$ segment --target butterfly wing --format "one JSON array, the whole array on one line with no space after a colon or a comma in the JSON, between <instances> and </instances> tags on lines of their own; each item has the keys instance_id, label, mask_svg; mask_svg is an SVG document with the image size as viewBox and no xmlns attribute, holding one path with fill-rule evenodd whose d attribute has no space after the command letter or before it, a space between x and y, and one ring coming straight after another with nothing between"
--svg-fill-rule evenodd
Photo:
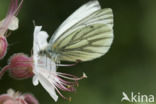
<instances>
[{"instance_id":1,"label":"butterfly wing","mask_svg":"<svg viewBox=\"0 0 156 104\"><path fill-rule=\"evenodd\" d=\"M84 5L79 9L64 22L61 26L56 32L50 41L50 46L49 46L52 51L59 54L59 59L65 61L69 61L74 62L78 60L85 61L93 60L94 59L100 57L106 53L109 49L112 43L113 39L113 14L111 9L100 9L100 5L99 5L98 1L90 1L90 2ZM81 16L81 15L86 12L89 14L82 16ZM75 24L71 25L71 23L73 20ZM78 19L80 15L80 20ZM69 24L68 26L68 22L69 20ZM66 31L63 30L67 29L66 30ZM61 32L58 31L61 30Z\"/></svg>"}]
</instances>

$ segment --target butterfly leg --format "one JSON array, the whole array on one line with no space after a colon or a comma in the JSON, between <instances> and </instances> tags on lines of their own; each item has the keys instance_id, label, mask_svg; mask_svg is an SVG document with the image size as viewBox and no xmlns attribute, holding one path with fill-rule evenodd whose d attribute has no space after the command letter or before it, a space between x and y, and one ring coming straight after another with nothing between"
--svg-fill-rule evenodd
<instances>
[{"instance_id":1,"label":"butterfly leg","mask_svg":"<svg viewBox=\"0 0 156 104\"><path fill-rule=\"evenodd\" d=\"M71 64L57 64L57 66L74 66L81 62L81 60L77 60L75 63Z\"/></svg>"}]
</instances>

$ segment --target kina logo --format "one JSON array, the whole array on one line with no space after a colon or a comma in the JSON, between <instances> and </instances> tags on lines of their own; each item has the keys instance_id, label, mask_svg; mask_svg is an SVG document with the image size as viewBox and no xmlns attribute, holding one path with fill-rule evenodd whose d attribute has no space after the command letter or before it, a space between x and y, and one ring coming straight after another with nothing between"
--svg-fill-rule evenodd
<instances>
[{"instance_id":1,"label":"kina logo","mask_svg":"<svg viewBox=\"0 0 156 104\"><path fill-rule=\"evenodd\" d=\"M147 103L154 102L154 97L155 99L154 95L150 94L151 95L141 94L140 92L136 93L132 92L131 93L129 97L125 92L122 92L122 95L121 102L125 101L132 102L146 102Z\"/></svg>"}]
</instances>

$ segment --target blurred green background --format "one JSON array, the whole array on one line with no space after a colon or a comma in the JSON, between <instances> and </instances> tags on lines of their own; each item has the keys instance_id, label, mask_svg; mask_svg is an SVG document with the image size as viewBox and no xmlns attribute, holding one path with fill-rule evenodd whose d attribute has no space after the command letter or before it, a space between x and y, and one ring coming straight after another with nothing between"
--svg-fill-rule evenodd
<instances>
[{"instance_id":1,"label":"blurred green background","mask_svg":"<svg viewBox=\"0 0 156 104\"><path fill-rule=\"evenodd\" d=\"M64 93L65 96L71 96L73 101L69 102L60 97L58 102L56 103L53 100L48 94L42 87L41 85L34 87L32 83L32 79L20 80L16 80L9 77L8 72L0 81L0 93L5 93L8 88L12 88L19 91L24 92L22 93L28 92L33 93L36 97L39 100L40 104L121 104L122 93L124 90L128 95L132 92L150 95L151 94L156 96L156 34L156 0L98 0L103 8L112 8L114 13L114 34L115 36L114 41L110 50L106 55L101 58L97 59L93 61L81 63L73 67L63 68L65 67L60 67L58 70L62 72L71 73L80 77L83 71L88 75L88 79L81 80L76 92L74 93ZM0 61L0 68L7 64L9 57L15 53L22 52L26 54L31 55L32 42L33 38L33 33L34 27L32 22L34 19L37 25L42 25L44 30L45 30L51 35L64 20L73 12L79 7L83 4L89 0L24 0L22 8L18 16L20 20L20 28L16 31L8 38L9 44L8 52L5 58ZM0 19L5 17L10 0L0 0ZM122 102L124 104L127 102Z\"/></svg>"}]
</instances>

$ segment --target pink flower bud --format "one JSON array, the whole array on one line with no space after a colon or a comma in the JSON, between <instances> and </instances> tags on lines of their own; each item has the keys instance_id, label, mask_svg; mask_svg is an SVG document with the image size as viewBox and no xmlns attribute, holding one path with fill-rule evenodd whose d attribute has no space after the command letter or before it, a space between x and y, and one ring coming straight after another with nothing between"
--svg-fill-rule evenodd
<instances>
[{"instance_id":1,"label":"pink flower bud","mask_svg":"<svg viewBox=\"0 0 156 104\"><path fill-rule=\"evenodd\" d=\"M38 102L35 97L30 94L25 94L24 96L24 100L29 104L38 104Z\"/></svg>"},{"instance_id":2,"label":"pink flower bud","mask_svg":"<svg viewBox=\"0 0 156 104\"><path fill-rule=\"evenodd\" d=\"M7 51L8 43L5 37L4 36L0 36L0 59L2 59L5 55Z\"/></svg>"},{"instance_id":3,"label":"pink flower bud","mask_svg":"<svg viewBox=\"0 0 156 104\"><path fill-rule=\"evenodd\" d=\"M22 53L17 53L19 54L14 54L11 58L10 57L9 64L4 67L1 71L0 73L0 77L2 77L2 76L7 70L9 71L11 76L14 78L18 79L22 79L31 78L33 75L33 71L32 73L33 67L33 63L32 58L31 58L26 55Z\"/></svg>"},{"instance_id":4,"label":"pink flower bud","mask_svg":"<svg viewBox=\"0 0 156 104\"><path fill-rule=\"evenodd\" d=\"M39 104L37 100L34 96L30 94L22 95L22 94L18 92L14 92L14 90L10 89L7 91L7 94L4 94L0 95L0 104ZM28 99L30 100L27 100Z\"/></svg>"}]
</instances>

